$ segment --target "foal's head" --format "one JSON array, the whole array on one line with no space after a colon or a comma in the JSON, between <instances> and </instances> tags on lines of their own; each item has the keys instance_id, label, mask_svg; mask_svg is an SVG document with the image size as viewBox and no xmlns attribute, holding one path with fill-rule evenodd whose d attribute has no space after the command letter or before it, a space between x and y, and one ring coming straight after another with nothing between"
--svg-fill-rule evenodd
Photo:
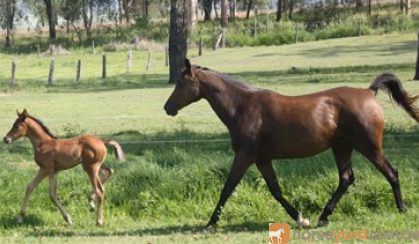
<instances>
[{"instance_id":1,"label":"foal's head","mask_svg":"<svg viewBox=\"0 0 419 244\"><path fill-rule=\"evenodd\" d=\"M196 76L189 60L185 59L185 68L182 72L182 76L181 80L177 81L176 87L165 104L164 108L168 115L175 116L179 110L188 105L199 100L201 96L199 85L199 81Z\"/></svg>"},{"instance_id":2,"label":"foal's head","mask_svg":"<svg viewBox=\"0 0 419 244\"><path fill-rule=\"evenodd\" d=\"M20 114L17 110L17 113L18 117L14 123L11 129L4 138L4 143L9 144L14 141L22 137L27 135L28 127L27 119L29 118L29 114L25 108Z\"/></svg>"}]
</instances>

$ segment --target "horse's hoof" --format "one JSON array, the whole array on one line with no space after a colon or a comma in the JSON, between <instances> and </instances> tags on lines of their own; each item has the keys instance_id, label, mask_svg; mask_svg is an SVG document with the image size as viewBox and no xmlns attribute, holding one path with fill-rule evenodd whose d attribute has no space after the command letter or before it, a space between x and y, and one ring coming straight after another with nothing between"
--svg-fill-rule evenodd
<instances>
[{"instance_id":1,"label":"horse's hoof","mask_svg":"<svg viewBox=\"0 0 419 244\"><path fill-rule=\"evenodd\" d=\"M209 223L205 226L204 231L205 232L210 232L215 231L216 226L214 225L216 224L210 223Z\"/></svg>"},{"instance_id":2,"label":"horse's hoof","mask_svg":"<svg viewBox=\"0 0 419 244\"><path fill-rule=\"evenodd\" d=\"M19 224L23 224L23 217L22 216L18 216L16 221L18 225Z\"/></svg>"},{"instance_id":3,"label":"horse's hoof","mask_svg":"<svg viewBox=\"0 0 419 244\"><path fill-rule=\"evenodd\" d=\"M304 228L308 228L310 227L310 223L309 220L304 218L300 215L298 220L297 223L300 227Z\"/></svg>"},{"instance_id":4,"label":"horse's hoof","mask_svg":"<svg viewBox=\"0 0 419 244\"><path fill-rule=\"evenodd\" d=\"M64 218L68 225L71 226L73 225L73 223L70 217L71 216L66 215L68 216L64 216Z\"/></svg>"},{"instance_id":5,"label":"horse's hoof","mask_svg":"<svg viewBox=\"0 0 419 244\"><path fill-rule=\"evenodd\" d=\"M103 222L101 221L97 221L96 224L96 226L101 227L103 224Z\"/></svg>"},{"instance_id":6,"label":"horse's hoof","mask_svg":"<svg viewBox=\"0 0 419 244\"><path fill-rule=\"evenodd\" d=\"M329 220L319 220L317 227L322 227L327 226L329 222L327 221Z\"/></svg>"},{"instance_id":7,"label":"horse's hoof","mask_svg":"<svg viewBox=\"0 0 419 244\"><path fill-rule=\"evenodd\" d=\"M407 211L407 209L404 205L403 207L398 209L400 213L406 213Z\"/></svg>"}]
</instances>

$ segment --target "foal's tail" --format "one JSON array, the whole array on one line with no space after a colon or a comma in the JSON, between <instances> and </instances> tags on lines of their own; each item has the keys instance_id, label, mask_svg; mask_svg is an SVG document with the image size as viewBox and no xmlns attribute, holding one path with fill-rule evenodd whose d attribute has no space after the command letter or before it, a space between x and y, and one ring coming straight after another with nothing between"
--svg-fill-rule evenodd
<instances>
[{"instance_id":1,"label":"foal's tail","mask_svg":"<svg viewBox=\"0 0 419 244\"><path fill-rule=\"evenodd\" d=\"M110 141L105 141L105 144L108 145L112 146L114 148L115 154L119 161L124 162L126 160L125 155L122 149L122 148L119 143L113 140L108 140Z\"/></svg>"},{"instance_id":2,"label":"foal's tail","mask_svg":"<svg viewBox=\"0 0 419 244\"><path fill-rule=\"evenodd\" d=\"M419 108L415 106L416 99L418 101L419 96L410 96L404 89L400 81L394 74L390 73L383 73L376 78L372 83L369 88L376 93L380 89L385 91L389 93L392 99L396 101L396 103L400 106L414 119L419 123Z\"/></svg>"}]
</instances>

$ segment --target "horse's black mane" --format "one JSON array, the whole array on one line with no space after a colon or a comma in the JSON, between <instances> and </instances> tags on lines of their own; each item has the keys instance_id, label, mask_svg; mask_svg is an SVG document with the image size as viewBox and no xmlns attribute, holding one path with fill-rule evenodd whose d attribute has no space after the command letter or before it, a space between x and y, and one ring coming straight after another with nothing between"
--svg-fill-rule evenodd
<instances>
[{"instance_id":1,"label":"horse's black mane","mask_svg":"<svg viewBox=\"0 0 419 244\"><path fill-rule=\"evenodd\" d=\"M211 69L206 67L202 67L197 65L195 65L192 67L205 71L209 71L219 76L221 79L226 81L230 83L231 84L236 85L242 88L248 89L252 89L250 86L243 82L235 79L224 73Z\"/></svg>"},{"instance_id":2,"label":"horse's black mane","mask_svg":"<svg viewBox=\"0 0 419 244\"><path fill-rule=\"evenodd\" d=\"M55 139L57 139L57 137L53 134L52 133L49 129L50 128L46 127L44 123L40 120L34 117L29 115L28 117L32 119L39 124L44 131L50 136Z\"/></svg>"}]
</instances>

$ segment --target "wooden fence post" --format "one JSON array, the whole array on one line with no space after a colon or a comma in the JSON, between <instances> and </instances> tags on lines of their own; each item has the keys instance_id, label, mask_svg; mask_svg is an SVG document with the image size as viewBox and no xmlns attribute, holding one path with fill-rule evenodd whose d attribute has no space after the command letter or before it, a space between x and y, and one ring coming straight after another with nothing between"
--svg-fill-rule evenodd
<instances>
[{"instance_id":1,"label":"wooden fence post","mask_svg":"<svg viewBox=\"0 0 419 244\"><path fill-rule=\"evenodd\" d=\"M269 28L269 9L267 9L266 16L266 32L268 32Z\"/></svg>"},{"instance_id":2,"label":"wooden fence post","mask_svg":"<svg viewBox=\"0 0 419 244\"><path fill-rule=\"evenodd\" d=\"M106 68L107 70L106 58L106 54L103 54L102 57L102 79L106 79L107 75L107 72Z\"/></svg>"},{"instance_id":3,"label":"wooden fence post","mask_svg":"<svg viewBox=\"0 0 419 244\"><path fill-rule=\"evenodd\" d=\"M202 56L202 47L203 43L202 38L200 35L199 42L199 48L198 55L201 56Z\"/></svg>"},{"instance_id":4,"label":"wooden fence post","mask_svg":"<svg viewBox=\"0 0 419 244\"><path fill-rule=\"evenodd\" d=\"M419 80L419 32L418 34L417 38L418 36L417 48L417 52L416 67L415 76L414 74L413 80Z\"/></svg>"},{"instance_id":5,"label":"wooden fence post","mask_svg":"<svg viewBox=\"0 0 419 244\"><path fill-rule=\"evenodd\" d=\"M299 27L297 22L295 25L295 43L298 43L298 37Z\"/></svg>"},{"instance_id":6,"label":"wooden fence post","mask_svg":"<svg viewBox=\"0 0 419 244\"><path fill-rule=\"evenodd\" d=\"M40 44L37 44L37 57L40 57Z\"/></svg>"},{"instance_id":7,"label":"wooden fence post","mask_svg":"<svg viewBox=\"0 0 419 244\"><path fill-rule=\"evenodd\" d=\"M165 66L168 67L169 65L169 51L168 48L169 50L168 46L165 46Z\"/></svg>"},{"instance_id":8,"label":"wooden fence post","mask_svg":"<svg viewBox=\"0 0 419 244\"><path fill-rule=\"evenodd\" d=\"M254 31L253 29L254 38L257 38L258 26L258 10L256 6L255 5L254 12Z\"/></svg>"},{"instance_id":9,"label":"wooden fence post","mask_svg":"<svg viewBox=\"0 0 419 244\"><path fill-rule=\"evenodd\" d=\"M129 49L127 57L127 60L126 73L129 74L131 69L132 63L132 51L133 50Z\"/></svg>"},{"instance_id":10,"label":"wooden fence post","mask_svg":"<svg viewBox=\"0 0 419 244\"><path fill-rule=\"evenodd\" d=\"M48 85L51 86L53 83L54 76L55 64L55 60L53 59L51 59L49 73L48 81Z\"/></svg>"},{"instance_id":11,"label":"wooden fence post","mask_svg":"<svg viewBox=\"0 0 419 244\"><path fill-rule=\"evenodd\" d=\"M91 44L92 52L94 55L95 53L95 43L93 39Z\"/></svg>"},{"instance_id":12,"label":"wooden fence post","mask_svg":"<svg viewBox=\"0 0 419 244\"><path fill-rule=\"evenodd\" d=\"M358 20L358 36L361 36L362 35L362 31L361 27L362 23L362 20Z\"/></svg>"},{"instance_id":13,"label":"wooden fence post","mask_svg":"<svg viewBox=\"0 0 419 244\"><path fill-rule=\"evenodd\" d=\"M77 63L77 67L76 80L78 82L80 81L81 73L81 60L79 59Z\"/></svg>"},{"instance_id":14,"label":"wooden fence post","mask_svg":"<svg viewBox=\"0 0 419 244\"><path fill-rule=\"evenodd\" d=\"M16 76L16 62L14 61L12 61L12 65L11 76L12 74L11 79L11 85L13 89L16 87L16 81L15 76L16 78L15 74Z\"/></svg>"},{"instance_id":15,"label":"wooden fence post","mask_svg":"<svg viewBox=\"0 0 419 244\"><path fill-rule=\"evenodd\" d=\"M149 49L147 63L146 70L149 71L151 67L151 59L152 51L150 50Z\"/></svg>"},{"instance_id":16,"label":"wooden fence post","mask_svg":"<svg viewBox=\"0 0 419 244\"><path fill-rule=\"evenodd\" d=\"M216 43L217 41L216 42L215 30L215 26L213 22L212 35L212 46L213 50L216 50Z\"/></svg>"}]
</instances>

